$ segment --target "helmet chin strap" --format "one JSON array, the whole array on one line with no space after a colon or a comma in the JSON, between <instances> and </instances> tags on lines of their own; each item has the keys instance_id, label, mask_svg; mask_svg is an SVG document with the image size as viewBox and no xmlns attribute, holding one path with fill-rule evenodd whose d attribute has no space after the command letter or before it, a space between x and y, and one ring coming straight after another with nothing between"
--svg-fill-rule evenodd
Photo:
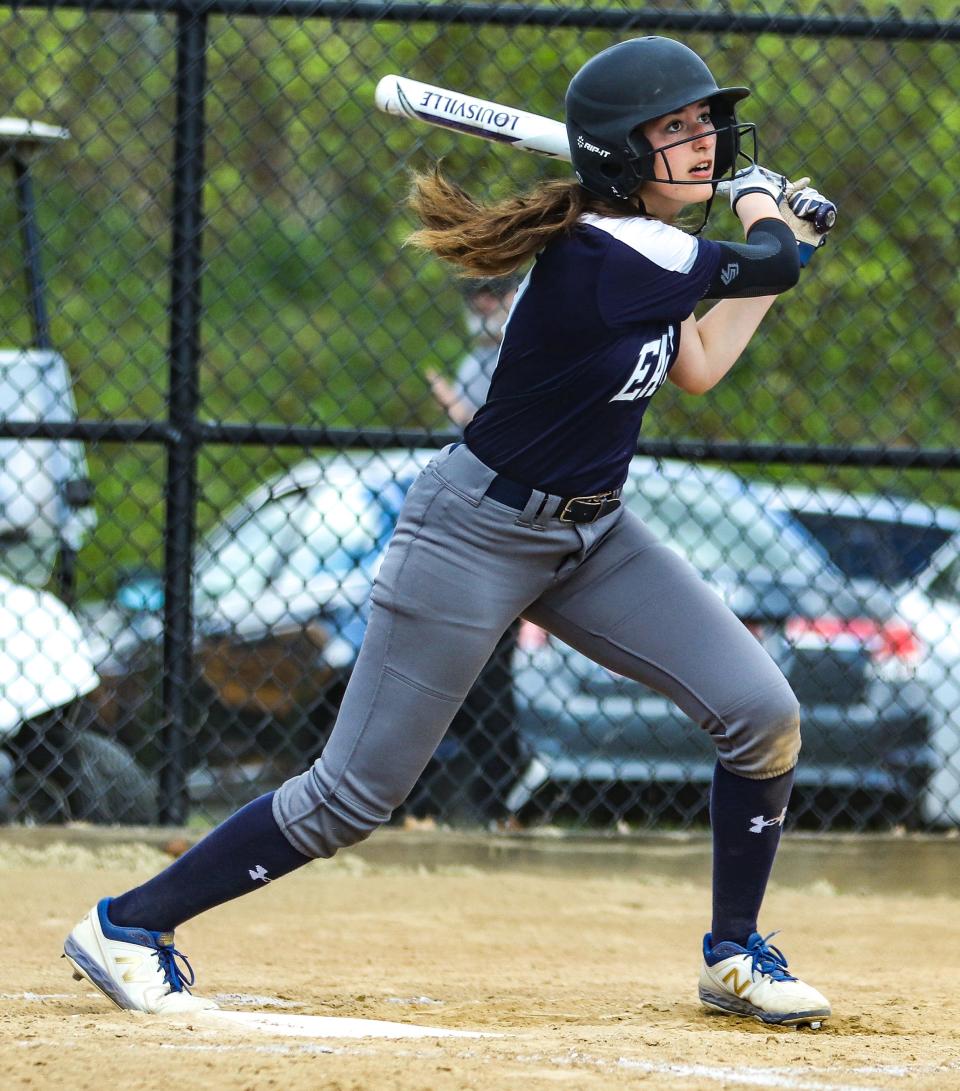
<instances>
[{"instance_id":1,"label":"helmet chin strap","mask_svg":"<svg viewBox=\"0 0 960 1091\"><path fill-rule=\"evenodd\" d=\"M696 236L700 234L704 229L707 223L714 200L716 196L716 187L722 181L726 180L725 178L713 179L713 190L710 198L706 203L704 217L700 225L692 234ZM738 155L742 156L751 166L756 165L756 157L738 148ZM737 170L736 156L733 162L728 169L731 179ZM756 144L753 151L756 153Z\"/></svg>"},{"instance_id":2,"label":"helmet chin strap","mask_svg":"<svg viewBox=\"0 0 960 1091\"><path fill-rule=\"evenodd\" d=\"M715 188L705 206L704 218L698 228L691 233L695 236L699 235L705 228L709 217L716 194Z\"/></svg>"}]
</instances>

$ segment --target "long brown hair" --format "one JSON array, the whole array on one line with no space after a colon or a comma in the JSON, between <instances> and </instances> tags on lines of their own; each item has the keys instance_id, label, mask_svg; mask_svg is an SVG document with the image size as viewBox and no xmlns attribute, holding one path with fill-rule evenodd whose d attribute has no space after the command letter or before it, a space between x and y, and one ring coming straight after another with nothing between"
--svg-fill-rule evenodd
<instances>
[{"instance_id":1,"label":"long brown hair","mask_svg":"<svg viewBox=\"0 0 960 1091\"><path fill-rule=\"evenodd\" d=\"M502 276L518 271L558 233L571 231L583 212L593 211L615 216L634 216L643 214L640 207L608 202L590 193L573 180L544 181L526 193L509 197L491 204L481 204L460 187L443 176L438 165L432 172L413 172L407 203L424 226L411 234L406 241L460 267L465 276Z\"/></svg>"}]
</instances>

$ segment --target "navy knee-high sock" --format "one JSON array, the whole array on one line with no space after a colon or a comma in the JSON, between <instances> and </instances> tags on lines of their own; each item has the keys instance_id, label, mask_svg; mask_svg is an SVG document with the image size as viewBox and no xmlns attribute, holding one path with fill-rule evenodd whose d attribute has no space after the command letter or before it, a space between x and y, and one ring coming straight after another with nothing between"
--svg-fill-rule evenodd
<instances>
[{"instance_id":1,"label":"navy knee-high sock","mask_svg":"<svg viewBox=\"0 0 960 1091\"><path fill-rule=\"evenodd\" d=\"M181 857L152 879L112 900L108 916L115 925L140 927L155 931L171 931L178 925L206 910L254 890L310 862L310 858L297 851L282 832L272 815L272 792L251 802L213 830Z\"/></svg>"},{"instance_id":2,"label":"navy knee-high sock","mask_svg":"<svg viewBox=\"0 0 960 1091\"><path fill-rule=\"evenodd\" d=\"M714 943L727 939L744 946L749 935L757 930L757 919L778 846L794 777L793 770L773 778L758 780L744 778L730 772L717 762L711 793L710 810L713 835L713 902L712 939Z\"/></svg>"}]
</instances>

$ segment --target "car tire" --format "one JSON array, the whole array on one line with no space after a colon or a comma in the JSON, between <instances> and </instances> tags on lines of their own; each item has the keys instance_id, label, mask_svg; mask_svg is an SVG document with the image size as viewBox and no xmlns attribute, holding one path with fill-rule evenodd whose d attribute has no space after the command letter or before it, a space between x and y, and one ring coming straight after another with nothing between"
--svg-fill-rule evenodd
<instances>
[{"instance_id":1,"label":"car tire","mask_svg":"<svg viewBox=\"0 0 960 1091\"><path fill-rule=\"evenodd\" d=\"M100 824L119 824L150 825L157 820L156 789L153 781L127 750L114 740L90 731L81 731L74 739L66 758L73 783L68 795L75 819Z\"/></svg>"},{"instance_id":2,"label":"car tire","mask_svg":"<svg viewBox=\"0 0 960 1091\"><path fill-rule=\"evenodd\" d=\"M82 705L43 716L25 726L16 738L13 750L16 790L13 818L36 824L82 821L98 824L150 825L157 820L156 786L153 779L121 743L83 727Z\"/></svg>"}]
</instances>

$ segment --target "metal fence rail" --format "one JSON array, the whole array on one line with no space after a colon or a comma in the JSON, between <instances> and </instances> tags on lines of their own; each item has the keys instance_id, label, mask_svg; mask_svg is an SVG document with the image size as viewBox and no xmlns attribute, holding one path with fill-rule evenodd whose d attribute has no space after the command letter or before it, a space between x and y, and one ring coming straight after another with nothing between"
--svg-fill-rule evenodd
<instances>
[{"instance_id":1,"label":"metal fence rail","mask_svg":"<svg viewBox=\"0 0 960 1091\"><path fill-rule=\"evenodd\" d=\"M0 136L0 168L11 177L0 211L4 401L0 403L3 607L9 616L0 644L10 676L63 675L55 701L11 699L0 792L9 819L184 822L193 814L215 815L310 761L328 732L364 621L356 580L370 580L370 557L345 570L336 543L359 532L344 515L404 484L419 455L457 437L424 378L429 368L453 375L470 342L460 288L449 272L403 249L405 171L439 157L472 192L500 193L558 172L557 165L377 115L371 104L377 78L391 70L559 117L568 76L603 45L643 32L675 34L696 47L716 71L752 85L764 158L814 178L842 208L836 237L715 397L698 404L660 394L638 448L639 511L683 461L686 505L661 527L708 570L714 542L756 539L757 564L775 544L735 518L741 491L795 548L780 568L818 563L860 597L863 617L766 620L757 635L774 646L808 713L807 778L798 788L797 819L811 826L954 825L960 818L960 680L957 489L956 358L956 95L960 87L956 21L810 7L736 13L705 5L663 10L565 4L220 3L45 3L0 7L8 63L0 78L11 115L69 128L72 139ZM452 821L694 822L702 819L707 755L669 709L525 630L483 677L414 795L409 811ZM15 638L46 626L78 632L56 664L38 637L30 663ZM708 519L709 499L730 489L730 501ZM269 564L255 550L287 537ZM711 231L734 233L718 209Z\"/></svg>"}]
</instances>

